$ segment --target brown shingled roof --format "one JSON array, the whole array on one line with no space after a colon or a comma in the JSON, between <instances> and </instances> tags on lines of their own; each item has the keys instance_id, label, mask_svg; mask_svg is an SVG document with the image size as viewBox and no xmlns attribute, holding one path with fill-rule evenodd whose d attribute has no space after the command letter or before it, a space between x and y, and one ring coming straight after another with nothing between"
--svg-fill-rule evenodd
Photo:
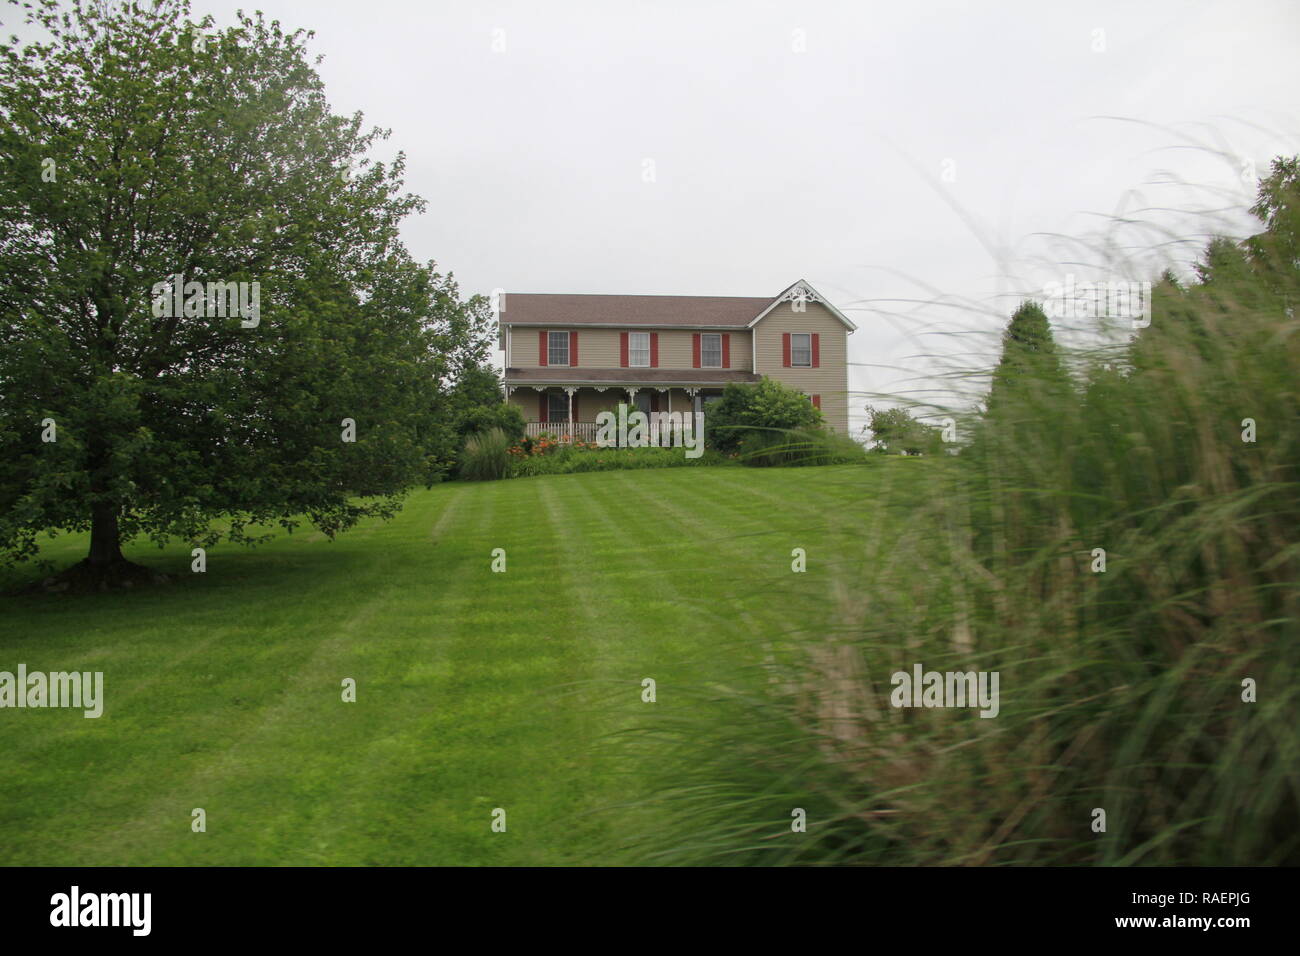
<instances>
[{"instance_id":1,"label":"brown shingled roof","mask_svg":"<svg viewBox=\"0 0 1300 956\"><path fill-rule=\"evenodd\" d=\"M772 302L772 298L708 296L563 294L540 294L508 293L503 298L502 324L506 325L718 328L744 329Z\"/></svg>"}]
</instances>

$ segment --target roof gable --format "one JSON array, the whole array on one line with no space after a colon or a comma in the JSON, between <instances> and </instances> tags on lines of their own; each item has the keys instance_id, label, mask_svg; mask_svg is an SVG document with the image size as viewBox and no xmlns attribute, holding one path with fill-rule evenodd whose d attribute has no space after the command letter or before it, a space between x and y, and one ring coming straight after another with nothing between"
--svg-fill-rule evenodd
<instances>
[{"instance_id":1,"label":"roof gable","mask_svg":"<svg viewBox=\"0 0 1300 956\"><path fill-rule=\"evenodd\" d=\"M800 279L785 290L773 300L747 325L751 329L783 302L802 303L815 302L823 306L851 332L855 331L857 327L828 300L815 290L806 280Z\"/></svg>"}]
</instances>

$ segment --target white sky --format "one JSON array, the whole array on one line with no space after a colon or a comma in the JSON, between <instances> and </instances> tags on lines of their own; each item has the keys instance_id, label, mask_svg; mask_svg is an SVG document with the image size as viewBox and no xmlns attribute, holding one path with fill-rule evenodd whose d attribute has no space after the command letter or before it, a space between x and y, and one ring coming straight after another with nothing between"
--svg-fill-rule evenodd
<instances>
[{"instance_id":1,"label":"white sky","mask_svg":"<svg viewBox=\"0 0 1300 956\"><path fill-rule=\"evenodd\" d=\"M1254 192L1243 180L1278 153L1300 153L1295 97L1300 85L1300 3L1292 2L1030 2L973 4L920 2L541 2L354 0L196 0L194 9L228 24L236 7L259 8L288 26L311 27L328 96L336 112L364 111L368 124L393 128L385 150L407 152L409 189L429 199L430 210L404 228L413 255L454 273L465 291L774 295L801 276L827 295L861 327L850 339L851 386L905 400L932 379L942 353L964 363L987 357L996 335L950 335L965 328L997 333L1019 299L1072 272L1082 279L1153 278L1158 262L1133 257L1163 241L1162 255L1186 262L1211 230L1247 234L1250 220L1176 213L1248 207ZM1102 254L1100 232L1118 212L1147 224L1113 232L1116 250ZM1069 235L1087 246L1062 246L1051 235ZM1171 236L1196 238L1192 247L1166 243Z\"/></svg>"}]
</instances>

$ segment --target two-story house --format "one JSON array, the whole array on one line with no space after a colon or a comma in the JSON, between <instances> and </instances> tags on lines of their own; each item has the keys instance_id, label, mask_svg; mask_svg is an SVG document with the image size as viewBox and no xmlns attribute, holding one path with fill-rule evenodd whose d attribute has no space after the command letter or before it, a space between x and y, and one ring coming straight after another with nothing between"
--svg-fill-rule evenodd
<instances>
[{"instance_id":1,"label":"two-story house","mask_svg":"<svg viewBox=\"0 0 1300 956\"><path fill-rule=\"evenodd\" d=\"M625 402L648 412L701 412L730 382L751 383L768 376L803 392L822 412L829 427L848 434L847 336L857 327L802 279L773 298L651 295L511 294L501 296L499 346L504 352L506 400L520 407L532 435L546 430L589 440L594 437L596 416Z\"/></svg>"}]
</instances>

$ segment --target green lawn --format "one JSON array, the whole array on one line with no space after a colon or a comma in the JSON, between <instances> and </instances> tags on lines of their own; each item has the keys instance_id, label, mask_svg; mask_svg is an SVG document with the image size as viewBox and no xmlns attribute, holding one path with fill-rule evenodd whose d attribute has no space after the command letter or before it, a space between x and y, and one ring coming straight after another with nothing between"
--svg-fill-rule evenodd
<instances>
[{"instance_id":1,"label":"green lawn","mask_svg":"<svg viewBox=\"0 0 1300 956\"><path fill-rule=\"evenodd\" d=\"M135 545L128 556L177 576L177 583L142 593L3 597L0 671L103 671L106 705L98 721L67 709L0 710L0 865L555 864L617 860L617 846L655 810L629 806L658 781L655 766L609 743L670 716L685 697L762 655L763 641L789 626L775 590L826 587L825 569L844 543L844 518L868 510L876 468L852 467L763 470L731 467L600 473L442 486L413 494L395 521L369 523L331 542L309 529L251 551L226 545L209 552L207 574L190 574L188 548ZM63 564L82 556L85 539L59 537L46 550ZM790 573L793 547L808 549L808 574ZM658 703L641 702L643 677L657 680ZM507 573L490 572L492 549L507 550ZM341 680L357 680L358 702L341 702ZM491 832L491 811L506 809L508 832ZM191 809L207 813L207 833L191 833Z\"/></svg>"}]
</instances>

